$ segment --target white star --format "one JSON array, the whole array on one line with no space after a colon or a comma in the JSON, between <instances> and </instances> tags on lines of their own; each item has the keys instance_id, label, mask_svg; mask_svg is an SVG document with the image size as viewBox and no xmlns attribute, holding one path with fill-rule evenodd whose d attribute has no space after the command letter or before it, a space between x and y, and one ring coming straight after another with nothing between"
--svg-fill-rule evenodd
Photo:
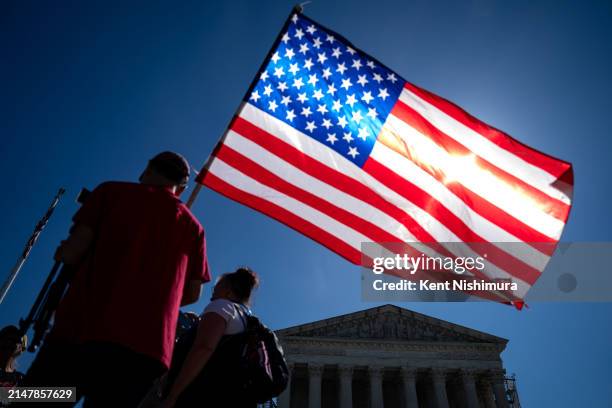
<instances>
[{"instance_id":1,"label":"white star","mask_svg":"<svg viewBox=\"0 0 612 408\"><path fill-rule=\"evenodd\" d=\"M352 119L355 123L359 124L360 122L363 118L360 111L359 110L355 110L352 115Z\"/></svg>"},{"instance_id":2,"label":"white star","mask_svg":"<svg viewBox=\"0 0 612 408\"><path fill-rule=\"evenodd\" d=\"M338 139L337 138L335 133L330 133L332 134L328 134L327 137L326 141L333 145Z\"/></svg>"},{"instance_id":3,"label":"white star","mask_svg":"<svg viewBox=\"0 0 612 408\"><path fill-rule=\"evenodd\" d=\"M348 123L346 116L340 116L342 117L338 117L338 123L336 124L342 128L344 128Z\"/></svg>"},{"instance_id":4,"label":"white star","mask_svg":"<svg viewBox=\"0 0 612 408\"><path fill-rule=\"evenodd\" d=\"M287 33L285 33L282 38L283 43L287 44L286 43L290 40L289 34Z\"/></svg>"},{"instance_id":5,"label":"white star","mask_svg":"<svg viewBox=\"0 0 612 408\"><path fill-rule=\"evenodd\" d=\"M300 40L302 39L303 35L304 35L302 30L299 28L297 28L295 32L294 36Z\"/></svg>"},{"instance_id":6,"label":"white star","mask_svg":"<svg viewBox=\"0 0 612 408\"><path fill-rule=\"evenodd\" d=\"M342 139L346 140L349 143L353 141L355 139L352 136L351 132L350 131L342 134L344 135Z\"/></svg>"},{"instance_id":7,"label":"white star","mask_svg":"<svg viewBox=\"0 0 612 408\"><path fill-rule=\"evenodd\" d=\"M342 64L338 64L337 67L336 71L339 72L341 73L339 74L344 74L344 71L348 68L346 68L344 63L340 63Z\"/></svg>"},{"instance_id":8,"label":"white star","mask_svg":"<svg viewBox=\"0 0 612 408\"><path fill-rule=\"evenodd\" d=\"M263 95L264 94L266 96L271 96L269 95L273 92L272 87L271 85L266 85L264 89Z\"/></svg>"},{"instance_id":9,"label":"white star","mask_svg":"<svg viewBox=\"0 0 612 408\"><path fill-rule=\"evenodd\" d=\"M328 87L327 93L333 96L337 90L332 82Z\"/></svg>"},{"instance_id":10,"label":"white star","mask_svg":"<svg viewBox=\"0 0 612 408\"><path fill-rule=\"evenodd\" d=\"M375 69L375 65L373 61L369 60L368 60L366 64L366 65L372 69Z\"/></svg>"},{"instance_id":11,"label":"white star","mask_svg":"<svg viewBox=\"0 0 612 408\"><path fill-rule=\"evenodd\" d=\"M367 116L371 118L371 119L375 119L377 116L378 115L375 109L373 108L368 108L368 113L365 115Z\"/></svg>"},{"instance_id":12,"label":"white star","mask_svg":"<svg viewBox=\"0 0 612 408\"><path fill-rule=\"evenodd\" d=\"M328 112L328 110L325 104L322 104L318 105L317 111L322 114L324 114Z\"/></svg>"},{"instance_id":13,"label":"white star","mask_svg":"<svg viewBox=\"0 0 612 408\"><path fill-rule=\"evenodd\" d=\"M356 51L352 48L348 46L347 47L347 52L352 55L354 55Z\"/></svg>"},{"instance_id":14,"label":"white star","mask_svg":"<svg viewBox=\"0 0 612 408\"><path fill-rule=\"evenodd\" d=\"M286 119L290 121L294 121L293 120L296 116L293 109L292 110L288 110L287 113Z\"/></svg>"},{"instance_id":15,"label":"white star","mask_svg":"<svg viewBox=\"0 0 612 408\"><path fill-rule=\"evenodd\" d=\"M302 78L295 78L293 81L293 82L292 86L298 89L298 90L303 86L304 86Z\"/></svg>"},{"instance_id":16,"label":"white star","mask_svg":"<svg viewBox=\"0 0 612 408\"><path fill-rule=\"evenodd\" d=\"M255 102L257 102L261 97L256 89L251 95L250 99L251 99Z\"/></svg>"},{"instance_id":17,"label":"white star","mask_svg":"<svg viewBox=\"0 0 612 408\"><path fill-rule=\"evenodd\" d=\"M328 79L332 74L330 68L328 67L323 70L322 76L324 79Z\"/></svg>"},{"instance_id":18,"label":"white star","mask_svg":"<svg viewBox=\"0 0 612 408\"><path fill-rule=\"evenodd\" d=\"M260 79L265 82L268 79L269 75L266 70L260 75Z\"/></svg>"},{"instance_id":19,"label":"white star","mask_svg":"<svg viewBox=\"0 0 612 408\"><path fill-rule=\"evenodd\" d=\"M286 82L279 82L278 86L277 84L277 89L278 89L282 92L283 92L288 89Z\"/></svg>"},{"instance_id":20,"label":"white star","mask_svg":"<svg viewBox=\"0 0 612 408\"><path fill-rule=\"evenodd\" d=\"M324 52L318 54L318 62L322 64L328 59L325 54Z\"/></svg>"},{"instance_id":21,"label":"white star","mask_svg":"<svg viewBox=\"0 0 612 408\"><path fill-rule=\"evenodd\" d=\"M317 75L315 74L311 74L313 75L309 75L309 81L308 79L307 83L313 85L311 86L315 86L318 81Z\"/></svg>"},{"instance_id":22,"label":"white star","mask_svg":"<svg viewBox=\"0 0 612 408\"><path fill-rule=\"evenodd\" d=\"M340 47L336 47L338 48L333 49L332 56L338 59L342 53L340 49Z\"/></svg>"},{"instance_id":23,"label":"white star","mask_svg":"<svg viewBox=\"0 0 612 408\"><path fill-rule=\"evenodd\" d=\"M358 70L362 67L362 64L360 60L358 59L354 59L353 62L352 67Z\"/></svg>"},{"instance_id":24,"label":"white star","mask_svg":"<svg viewBox=\"0 0 612 408\"><path fill-rule=\"evenodd\" d=\"M354 94L352 94L347 97L346 104L351 106L351 109L353 106L357 101Z\"/></svg>"},{"instance_id":25,"label":"white star","mask_svg":"<svg viewBox=\"0 0 612 408\"><path fill-rule=\"evenodd\" d=\"M386 89L387 88L383 88L379 90L378 98L379 97L384 101L389 95Z\"/></svg>"},{"instance_id":26,"label":"white star","mask_svg":"<svg viewBox=\"0 0 612 408\"><path fill-rule=\"evenodd\" d=\"M394 73L389 73L387 76L387 80L392 81L390 82L395 83L397 80L397 78Z\"/></svg>"},{"instance_id":27,"label":"white star","mask_svg":"<svg viewBox=\"0 0 612 408\"><path fill-rule=\"evenodd\" d=\"M362 139L364 141L366 140L368 136L370 136L369 130L365 127L363 127L359 129L358 133L358 137Z\"/></svg>"},{"instance_id":28,"label":"white star","mask_svg":"<svg viewBox=\"0 0 612 408\"><path fill-rule=\"evenodd\" d=\"M271 58L271 59L275 64L282 58L279 55L278 51L276 52L275 52Z\"/></svg>"},{"instance_id":29,"label":"white star","mask_svg":"<svg viewBox=\"0 0 612 408\"><path fill-rule=\"evenodd\" d=\"M365 101L366 104L369 104L372 99L374 99L374 97L372 96L370 91L366 91L365 93L364 91L362 98L361 96L361 100Z\"/></svg>"},{"instance_id":30,"label":"white star","mask_svg":"<svg viewBox=\"0 0 612 408\"><path fill-rule=\"evenodd\" d=\"M306 30L308 33L312 35L313 34L316 32L316 27L315 29L314 25L310 25Z\"/></svg>"},{"instance_id":31,"label":"white star","mask_svg":"<svg viewBox=\"0 0 612 408\"><path fill-rule=\"evenodd\" d=\"M317 101L324 97L324 96L320 89L316 89L313 94L313 98L317 99Z\"/></svg>"},{"instance_id":32,"label":"white star","mask_svg":"<svg viewBox=\"0 0 612 408\"><path fill-rule=\"evenodd\" d=\"M307 44L308 43L304 43L300 45L300 49L299 52L305 55L308 52L309 48Z\"/></svg>"},{"instance_id":33,"label":"white star","mask_svg":"<svg viewBox=\"0 0 612 408\"><path fill-rule=\"evenodd\" d=\"M299 71L298 64L296 63L292 63L294 64L290 64L290 68L287 70L290 72L294 75Z\"/></svg>"},{"instance_id":34,"label":"white star","mask_svg":"<svg viewBox=\"0 0 612 408\"><path fill-rule=\"evenodd\" d=\"M339 111L342 107L341 101L337 100L335 101L334 101L332 106L332 110Z\"/></svg>"},{"instance_id":35,"label":"white star","mask_svg":"<svg viewBox=\"0 0 612 408\"><path fill-rule=\"evenodd\" d=\"M377 73L375 73L373 74L373 78L376 82L380 83L383 79L381 75Z\"/></svg>"},{"instance_id":36,"label":"white star","mask_svg":"<svg viewBox=\"0 0 612 408\"><path fill-rule=\"evenodd\" d=\"M354 160L359 153L356 147L349 147L349 150L347 154L351 156Z\"/></svg>"},{"instance_id":37,"label":"white star","mask_svg":"<svg viewBox=\"0 0 612 408\"><path fill-rule=\"evenodd\" d=\"M335 39L334 36L333 36L329 34L327 34L327 36L326 41L330 42L330 44L334 42Z\"/></svg>"},{"instance_id":38,"label":"white star","mask_svg":"<svg viewBox=\"0 0 612 408\"><path fill-rule=\"evenodd\" d=\"M325 118L324 118L322 123L321 126L326 127L324 128L328 129L333 126L330 120Z\"/></svg>"},{"instance_id":39,"label":"white star","mask_svg":"<svg viewBox=\"0 0 612 408\"><path fill-rule=\"evenodd\" d=\"M310 107L303 107L302 110L301 115L306 116L304 117L308 118L308 116L312 114Z\"/></svg>"},{"instance_id":40,"label":"white star","mask_svg":"<svg viewBox=\"0 0 612 408\"><path fill-rule=\"evenodd\" d=\"M318 49L320 48L322 43L320 39L316 37L314 38L314 42L313 46Z\"/></svg>"},{"instance_id":41,"label":"white star","mask_svg":"<svg viewBox=\"0 0 612 408\"><path fill-rule=\"evenodd\" d=\"M314 122L315 121L309 121L311 122L307 122L306 130L307 130L312 133L317 127Z\"/></svg>"},{"instance_id":42,"label":"white star","mask_svg":"<svg viewBox=\"0 0 612 408\"><path fill-rule=\"evenodd\" d=\"M365 83L366 85L369 81L366 79L366 75L364 74L365 75L360 75L359 74L357 83L358 83L363 87L365 87Z\"/></svg>"},{"instance_id":43,"label":"white star","mask_svg":"<svg viewBox=\"0 0 612 408\"><path fill-rule=\"evenodd\" d=\"M306 92L298 94L298 96L297 100L302 103L305 103L308 99Z\"/></svg>"},{"instance_id":44,"label":"white star","mask_svg":"<svg viewBox=\"0 0 612 408\"><path fill-rule=\"evenodd\" d=\"M281 102L281 104L286 105L284 106L288 107L289 103L293 102L292 101L290 97L291 96L283 96Z\"/></svg>"},{"instance_id":45,"label":"white star","mask_svg":"<svg viewBox=\"0 0 612 408\"><path fill-rule=\"evenodd\" d=\"M286 57L290 60L292 59L295 54L293 50L291 48L287 48L285 52L285 57Z\"/></svg>"},{"instance_id":46,"label":"white star","mask_svg":"<svg viewBox=\"0 0 612 408\"><path fill-rule=\"evenodd\" d=\"M345 78L347 79L342 79L342 85L339 87L346 89L344 90L348 90L352 85L350 78Z\"/></svg>"},{"instance_id":47,"label":"white star","mask_svg":"<svg viewBox=\"0 0 612 408\"><path fill-rule=\"evenodd\" d=\"M298 15L296 14L294 14L291 19L292 19L293 24L294 23L297 23L298 19Z\"/></svg>"},{"instance_id":48,"label":"white star","mask_svg":"<svg viewBox=\"0 0 612 408\"><path fill-rule=\"evenodd\" d=\"M314 64L313 65L312 59L308 58L310 59L305 60L304 67L305 68L308 70L312 69L311 68Z\"/></svg>"},{"instance_id":49,"label":"white star","mask_svg":"<svg viewBox=\"0 0 612 408\"><path fill-rule=\"evenodd\" d=\"M274 69L274 73L273 75L280 79L282 75L286 75L285 74L283 67L282 66Z\"/></svg>"},{"instance_id":50,"label":"white star","mask_svg":"<svg viewBox=\"0 0 612 408\"><path fill-rule=\"evenodd\" d=\"M274 112L278 105L275 100L271 100L270 102L269 100L269 105L268 109Z\"/></svg>"}]
</instances>

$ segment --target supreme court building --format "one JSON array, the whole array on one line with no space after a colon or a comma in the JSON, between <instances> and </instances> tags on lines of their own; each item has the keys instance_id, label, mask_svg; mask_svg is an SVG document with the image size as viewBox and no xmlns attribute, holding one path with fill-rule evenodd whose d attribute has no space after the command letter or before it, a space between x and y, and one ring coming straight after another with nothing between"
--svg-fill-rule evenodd
<instances>
[{"instance_id":1,"label":"supreme court building","mask_svg":"<svg viewBox=\"0 0 612 408\"><path fill-rule=\"evenodd\" d=\"M288 389L278 398L279 408L401 408L405 407L436 408L520 408L514 380L506 378L500 354L506 346L508 340L391 305L386 305L276 331L284 350L292 373Z\"/></svg>"}]
</instances>

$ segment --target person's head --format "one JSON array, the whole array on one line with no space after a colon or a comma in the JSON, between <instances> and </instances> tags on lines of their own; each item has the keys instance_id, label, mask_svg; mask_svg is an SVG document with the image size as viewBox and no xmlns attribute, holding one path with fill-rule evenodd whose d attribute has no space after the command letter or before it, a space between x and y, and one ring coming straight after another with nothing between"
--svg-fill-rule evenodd
<instances>
[{"instance_id":1,"label":"person's head","mask_svg":"<svg viewBox=\"0 0 612 408\"><path fill-rule=\"evenodd\" d=\"M167 151L159 154L151 159L138 180L143 184L167 187L171 189L177 196L183 192L187 185L190 173L190 168L189 164L185 158L179 154L174 152Z\"/></svg>"},{"instance_id":2,"label":"person's head","mask_svg":"<svg viewBox=\"0 0 612 408\"><path fill-rule=\"evenodd\" d=\"M249 303L253 289L255 289L259 284L259 279L256 273L247 267L240 267L235 272L223 274L218 280L213 290L212 300L222 298L245 304Z\"/></svg>"},{"instance_id":3,"label":"person's head","mask_svg":"<svg viewBox=\"0 0 612 408\"><path fill-rule=\"evenodd\" d=\"M0 355L2 368L10 367L12 370L15 359L24 352L27 346L27 338L25 335L21 336L19 330L16 326L10 325L0 329Z\"/></svg>"}]
</instances>

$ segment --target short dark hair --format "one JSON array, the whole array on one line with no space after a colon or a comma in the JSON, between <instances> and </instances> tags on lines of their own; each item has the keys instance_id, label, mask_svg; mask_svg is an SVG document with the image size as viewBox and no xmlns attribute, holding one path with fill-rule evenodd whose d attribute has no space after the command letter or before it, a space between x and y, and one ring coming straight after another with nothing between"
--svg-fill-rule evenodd
<instances>
[{"instance_id":1,"label":"short dark hair","mask_svg":"<svg viewBox=\"0 0 612 408\"><path fill-rule=\"evenodd\" d=\"M4 326L0 331L0 341L3 347L8 346L14 347L14 350L16 350L19 343L22 347L22 352L27 346L27 336L21 334L20 330L16 326L12 325Z\"/></svg>"},{"instance_id":2,"label":"short dark hair","mask_svg":"<svg viewBox=\"0 0 612 408\"><path fill-rule=\"evenodd\" d=\"M188 161L181 155L177 153L169 151L161 152L149 161L148 166L157 173L166 178L177 185L186 185L189 179L190 171L190 167Z\"/></svg>"},{"instance_id":3,"label":"short dark hair","mask_svg":"<svg viewBox=\"0 0 612 408\"><path fill-rule=\"evenodd\" d=\"M257 274L248 267L240 267L235 272L222 274L221 279L226 281L232 291L237 297L240 302L244 303L249 301L253 289L259 285L259 278Z\"/></svg>"}]
</instances>

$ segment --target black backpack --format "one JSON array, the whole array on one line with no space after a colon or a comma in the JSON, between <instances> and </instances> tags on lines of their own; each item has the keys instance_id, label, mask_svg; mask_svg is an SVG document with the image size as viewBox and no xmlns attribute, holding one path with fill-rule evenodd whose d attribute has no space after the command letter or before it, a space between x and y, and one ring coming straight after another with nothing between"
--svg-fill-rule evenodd
<instances>
[{"instance_id":1,"label":"black backpack","mask_svg":"<svg viewBox=\"0 0 612 408\"><path fill-rule=\"evenodd\" d=\"M199 375L183 393L181 399L186 400L194 405L204 403L214 397L214 393L240 395L242 399L256 403L264 403L279 395L286 389L289 378L289 372L282 349L274 332L261 323L259 319L247 312L245 306L239 305L246 331L236 334L223 336L217 348ZM176 342L171 365L165 385L166 394L174 382L195 339L199 321L187 328Z\"/></svg>"}]
</instances>

